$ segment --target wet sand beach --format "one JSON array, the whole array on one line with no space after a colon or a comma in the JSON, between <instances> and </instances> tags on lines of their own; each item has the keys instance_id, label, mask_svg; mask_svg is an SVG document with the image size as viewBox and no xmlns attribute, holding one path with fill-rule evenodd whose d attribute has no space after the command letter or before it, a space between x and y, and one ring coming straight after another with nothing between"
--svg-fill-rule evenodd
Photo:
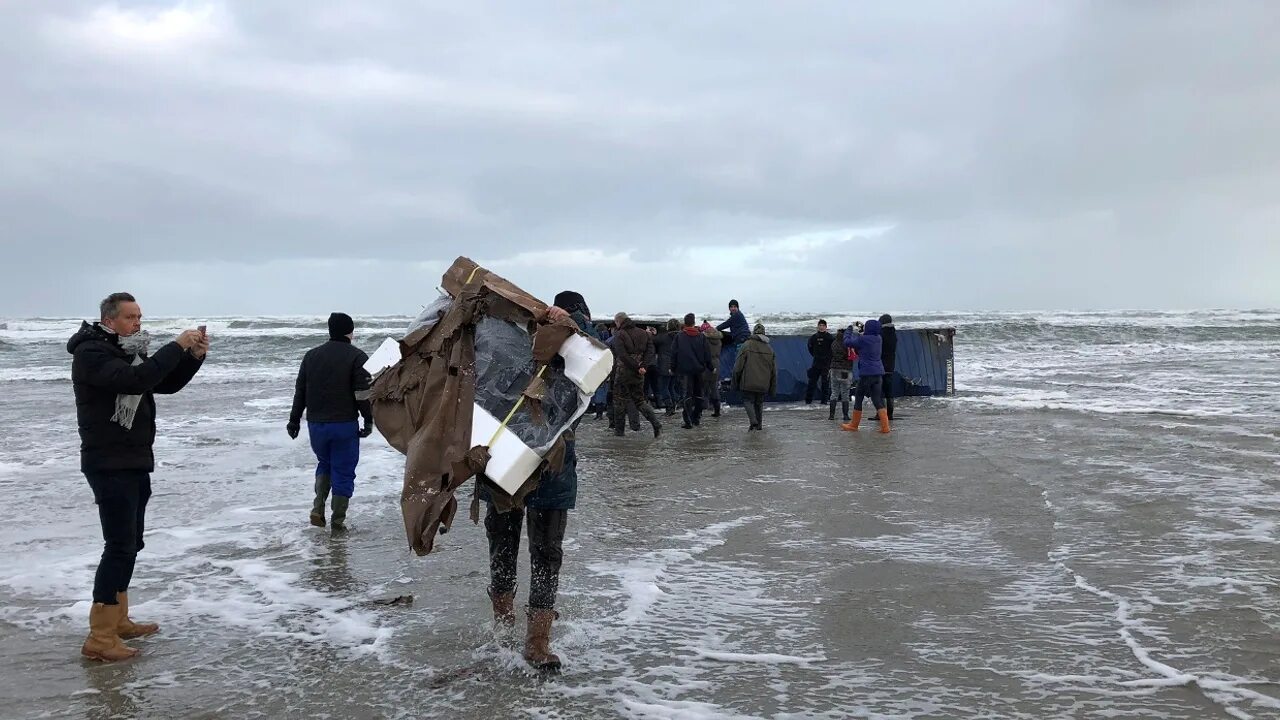
<instances>
[{"instance_id":1,"label":"wet sand beach","mask_svg":"<svg viewBox=\"0 0 1280 720\"><path fill-rule=\"evenodd\" d=\"M579 429L580 505L571 515L554 645L567 661L562 675L539 679L523 669L517 638L495 638L489 627L484 532L464 518L425 559L407 552L399 516L400 457L381 443L367 443L348 536L335 538L306 524L310 463L305 443L291 443L267 416L280 414L279 399L244 400L220 385L220 404L190 393L164 402L150 530L134 584L136 614L162 623L161 635L137 642L145 655L114 667L82 663L76 656L88 608L87 589L99 547L88 488L74 470L74 436L48 443L43 460L0 475L12 498L6 541L20 564L5 570L0 646L7 717L436 717L819 718L1280 717L1280 663L1275 438L1228 422L983 407L947 399L906 399L892 435L840 433L817 405L770 408L764 432L748 434L740 408L689 432L672 422L659 442L640 432L619 440L589 417ZM1188 455L1186 449L1222 433L1238 452ZM412 607L371 604L397 595L414 595Z\"/></svg>"}]
</instances>

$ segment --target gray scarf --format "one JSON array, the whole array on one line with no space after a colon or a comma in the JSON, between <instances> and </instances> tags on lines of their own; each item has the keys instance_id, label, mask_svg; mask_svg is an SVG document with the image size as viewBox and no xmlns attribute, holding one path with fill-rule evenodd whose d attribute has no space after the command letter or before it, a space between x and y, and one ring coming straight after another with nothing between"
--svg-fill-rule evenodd
<instances>
[{"instance_id":1,"label":"gray scarf","mask_svg":"<svg viewBox=\"0 0 1280 720\"><path fill-rule=\"evenodd\" d=\"M134 421L137 408L143 395L128 395L120 394L116 396L115 411L111 419L127 429L131 429ZM144 330L129 336L118 336L120 347L127 353L133 355L132 366L137 366L143 363L143 357L147 352L151 338L148 332Z\"/></svg>"}]
</instances>

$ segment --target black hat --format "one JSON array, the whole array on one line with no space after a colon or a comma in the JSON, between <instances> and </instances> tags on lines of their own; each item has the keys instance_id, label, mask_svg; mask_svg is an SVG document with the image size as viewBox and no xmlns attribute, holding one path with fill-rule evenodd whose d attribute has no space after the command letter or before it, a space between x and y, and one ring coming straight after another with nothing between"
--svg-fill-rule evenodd
<instances>
[{"instance_id":1,"label":"black hat","mask_svg":"<svg viewBox=\"0 0 1280 720\"><path fill-rule=\"evenodd\" d=\"M886 313L879 317L879 321L882 325L891 324L893 323L893 319L890 315Z\"/></svg>"},{"instance_id":2,"label":"black hat","mask_svg":"<svg viewBox=\"0 0 1280 720\"><path fill-rule=\"evenodd\" d=\"M561 308L570 313L579 311L590 318L590 311L582 295L573 291L566 290L557 294L554 298L553 305Z\"/></svg>"},{"instance_id":3,"label":"black hat","mask_svg":"<svg viewBox=\"0 0 1280 720\"><path fill-rule=\"evenodd\" d=\"M334 312L329 316L328 323L329 334L331 338L343 338L354 333L355 326L352 318L348 315L344 313Z\"/></svg>"}]
</instances>

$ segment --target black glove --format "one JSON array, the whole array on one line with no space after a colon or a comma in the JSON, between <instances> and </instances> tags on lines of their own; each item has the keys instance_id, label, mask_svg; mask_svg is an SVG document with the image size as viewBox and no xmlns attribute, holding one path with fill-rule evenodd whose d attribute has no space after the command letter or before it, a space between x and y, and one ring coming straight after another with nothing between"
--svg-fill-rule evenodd
<instances>
[{"instance_id":1,"label":"black glove","mask_svg":"<svg viewBox=\"0 0 1280 720\"><path fill-rule=\"evenodd\" d=\"M300 432L300 423L291 421L287 424L286 429L288 434L291 439L296 439Z\"/></svg>"},{"instance_id":2,"label":"black glove","mask_svg":"<svg viewBox=\"0 0 1280 720\"><path fill-rule=\"evenodd\" d=\"M373 430L372 424L367 421L359 432L359 438L367 438L372 434Z\"/></svg>"}]
</instances>

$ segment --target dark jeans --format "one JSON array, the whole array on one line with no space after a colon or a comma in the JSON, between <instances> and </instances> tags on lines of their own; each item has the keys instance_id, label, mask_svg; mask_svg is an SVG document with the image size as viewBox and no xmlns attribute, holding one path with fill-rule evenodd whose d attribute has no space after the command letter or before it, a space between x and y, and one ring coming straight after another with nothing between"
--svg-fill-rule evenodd
<instances>
[{"instance_id":1,"label":"dark jeans","mask_svg":"<svg viewBox=\"0 0 1280 720\"><path fill-rule=\"evenodd\" d=\"M892 386L893 373L886 373L883 377L883 387L884 403L889 419L893 420L894 408Z\"/></svg>"},{"instance_id":2,"label":"dark jeans","mask_svg":"<svg viewBox=\"0 0 1280 720\"><path fill-rule=\"evenodd\" d=\"M829 367L823 367L813 366L808 371L808 383L806 387L805 398L805 403L811 403L815 398L815 389L820 390L820 398L823 403L827 403L830 396L830 390Z\"/></svg>"},{"instance_id":3,"label":"dark jeans","mask_svg":"<svg viewBox=\"0 0 1280 720\"><path fill-rule=\"evenodd\" d=\"M883 375L878 375L861 377L855 393L854 404L854 410L862 411L864 397L870 397L874 407L878 410L884 408L883 389Z\"/></svg>"},{"instance_id":4,"label":"dark jeans","mask_svg":"<svg viewBox=\"0 0 1280 720\"><path fill-rule=\"evenodd\" d=\"M703 373L698 373L683 375L685 394L683 409L683 418L686 423L693 424L699 424L705 404L703 394Z\"/></svg>"},{"instance_id":5,"label":"dark jeans","mask_svg":"<svg viewBox=\"0 0 1280 720\"><path fill-rule=\"evenodd\" d=\"M97 504L104 542L104 549L94 579L93 598L94 603L116 604L116 593L127 591L133 574L137 554L144 546L143 538L145 511L151 492L149 473L142 471L110 471L85 474Z\"/></svg>"},{"instance_id":6,"label":"dark jeans","mask_svg":"<svg viewBox=\"0 0 1280 720\"><path fill-rule=\"evenodd\" d=\"M554 609L563 557L562 545L567 523L568 510L540 510L531 508L500 513L490 503L484 521L489 547L491 579L489 591L492 596L516 592L517 565L522 527L527 514L527 529L530 548L531 576L528 606L534 609Z\"/></svg>"}]
</instances>

